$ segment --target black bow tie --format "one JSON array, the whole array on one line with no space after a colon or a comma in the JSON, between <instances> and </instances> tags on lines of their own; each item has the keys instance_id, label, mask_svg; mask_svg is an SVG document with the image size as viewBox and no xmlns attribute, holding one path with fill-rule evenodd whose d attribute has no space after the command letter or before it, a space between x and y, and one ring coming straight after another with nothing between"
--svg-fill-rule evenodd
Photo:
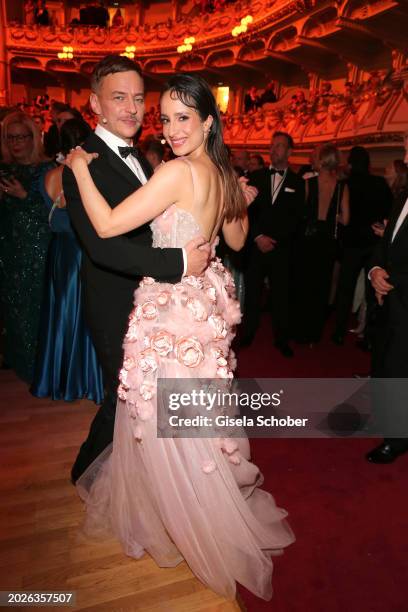
<instances>
[{"instance_id":1,"label":"black bow tie","mask_svg":"<svg viewBox=\"0 0 408 612\"><path fill-rule=\"evenodd\" d=\"M279 174L282 178L284 176L285 172L285 170L279 170L274 168L270 168L269 170L271 175Z\"/></svg>"},{"instance_id":2,"label":"black bow tie","mask_svg":"<svg viewBox=\"0 0 408 612\"><path fill-rule=\"evenodd\" d=\"M139 157L139 151L137 147L131 146L118 146L119 153L122 158L127 158L129 154L137 158Z\"/></svg>"}]
</instances>

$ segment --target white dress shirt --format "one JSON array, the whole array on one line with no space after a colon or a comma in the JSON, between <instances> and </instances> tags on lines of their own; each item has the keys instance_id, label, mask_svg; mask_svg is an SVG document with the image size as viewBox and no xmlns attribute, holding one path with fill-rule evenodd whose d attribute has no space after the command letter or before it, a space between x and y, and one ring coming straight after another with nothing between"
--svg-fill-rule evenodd
<instances>
[{"instance_id":1,"label":"white dress shirt","mask_svg":"<svg viewBox=\"0 0 408 612\"><path fill-rule=\"evenodd\" d=\"M143 185L148 181L139 162L133 155L129 155L125 158L122 158L119 152L119 147L128 147L129 143L114 134L106 129L102 125L98 124L95 130L95 134L102 139L105 143L130 169L136 176Z\"/></svg>"},{"instance_id":2,"label":"white dress shirt","mask_svg":"<svg viewBox=\"0 0 408 612\"><path fill-rule=\"evenodd\" d=\"M397 220L393 233L391 241L392 243L396 235L404 221L408 214L408 197L405 203Z\"/></svg>"},{"instance_id":3,"label":"white dress shirt","mask_svg":"<svg viewBox=\"0 0 408 612\"><path fill-rule=\"evenodd\" d=\"M116 154L123 163L125 163L136 176L143 185L147 183L147 179L139 161L132 155L128 155L126 158L122 158L119 152L119 147L123 146L128 147L129 145L126 141L117 136L99 124L95 127L95 134L104 141L107 146ZM185 276L187 268L187 254L184 248L182 248L183 260L183 277Z\"/></svg>"},{"instance_id":4,"label":"white dress shirt","mask_svg":"<svg viewBox=\"0 0 408 612\"><path fill-rule=\"evenodd\" d=\"M274 204L278 196L287 173L287 169L285 169L284 174L280 175L277 171L275 174L271 174L271 191L272 205ZM269 166L269 170L271 170L274 168L271 166Z\"/></svg>"}]
</instances>

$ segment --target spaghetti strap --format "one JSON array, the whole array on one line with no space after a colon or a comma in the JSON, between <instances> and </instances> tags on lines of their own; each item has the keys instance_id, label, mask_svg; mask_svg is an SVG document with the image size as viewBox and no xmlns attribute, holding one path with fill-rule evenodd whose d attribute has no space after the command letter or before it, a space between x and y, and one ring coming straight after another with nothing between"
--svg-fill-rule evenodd
<instances>
[{"instance_id":1,"label":"spaghetti strap","mask_svg":"<svg viewBox=\"0 0 408 612\"><path fill-rule=\"evenodd\" d=\"M52 205L52 207L49 213L48 220L49 225L51 225L51 220L56 208L59 208L60 206L61 200L64 194L63 190L62 188Z\"/></svg>"},{"instance_id":2,"label":"spaghetti strap","mask_svg":"<svg viewBox=\"0 0 408 612\"><path fill-rule=\"evenodd\" d=\"M193 190L193 200L192 205L194 210L194 206L196 199L196 193L197 179L196 170L193 165L191 161L184 157L182 157L178 159L180 159L186 163L190 169L192 178Z\"/></svg>"}]
</instances>

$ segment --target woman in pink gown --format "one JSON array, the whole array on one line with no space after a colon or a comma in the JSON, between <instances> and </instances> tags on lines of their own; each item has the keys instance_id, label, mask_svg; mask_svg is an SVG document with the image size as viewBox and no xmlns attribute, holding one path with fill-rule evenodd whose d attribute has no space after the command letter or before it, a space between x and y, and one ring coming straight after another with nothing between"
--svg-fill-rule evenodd
<instances>
[{"instance_id":1,"label":"woman in pink gown","mask_svg":"<svg viewBox=\"0 0 408 612\"><path fill-rule=\"evenodd\" d=\"M175 285L156 282L151 278L144 278L136 292L124 345L124 363L121 371L113 444L88 469L78 482L78 489L87 506L86 529L92 535L112 531L121 542L127 555L139 558L147 551L161 567L175 566L184 559L198 578L216 592L228 598L234 598L237 581L263 599L271 598L272 557L295 540L285 520L287 512L277 507L271 495L258 487L264 478L251 460L247 438L157 438L157 378L231 378L235 360L230 348L240 313L231 276L218 259L213 258L202 277L185 277ZM110 208L93 183L87 166L95 155L79 150L72 153L69 162L77 180L83 202L92 223L101 238L121 234L152 219L153 245L158 248L184 246L193 236L203 236L212 243L221 229L228 245L237 250L243 247L248 229L245 197L232 169L222 138L220 116L213 96L206 82L198 76L174 75L162 93L161 108L164 135L179 158L162 166L149 182L114 209Z\"/></svg>"}]
</instances>

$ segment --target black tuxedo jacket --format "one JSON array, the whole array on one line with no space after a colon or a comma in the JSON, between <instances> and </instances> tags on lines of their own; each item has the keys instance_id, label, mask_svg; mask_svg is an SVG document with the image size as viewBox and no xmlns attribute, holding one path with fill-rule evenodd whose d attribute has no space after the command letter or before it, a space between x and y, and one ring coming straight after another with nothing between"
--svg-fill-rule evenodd
<instances>
[{"instance_id":1,"label":"black tuxedo jacket","mask_svg":"<svg viewBox=\"0 0 408 612\"><path fill-rule=\"evenodd\" d=\"M392 236L398 219L408 197L408 190L400 196L393 209L383 237L377 246L370 267L379 266L385 269L390 274L390 281L394 286L406 305L408 311L408 215L405 219L399 229L393 241ZM388 295L391 296L392 292Z\"/></svg>"},{"instance_id":2,"label":"black tuxedo jacket","mask_svg":"<svg viewBox=\"0 0 408 612\"><path fill-rule=\"evenodd\" d=\"M69 169L65 168L63 174L63 189L71 222L79 238L83 250L82 271L84 298L87 316L96 325L109 326L109 320L113 317L126 318L131 311L133 294L142 275L151 276L158 280L168 282L177 282L181 278L183 271L183 257L181 249L155 249L151 247L152 237L150 228L147 224L124 235L107 239L100 239L90 222L82 203L74 175ZM97 187L109 204L113 208L141 186L140 181L124 162L96 134L92 134L84 144L85 151L98 153L99 157L90 164L90 172ZM148 179L152 174L152 170L147 160L141 158L140 162Z\"/></svg>"},{"instance_id":3,"label":"black tuxedo jacket","mask_svg":"<svg viewBox=\"0 0 408 612\"><path fill-rule=\"evenodd\" d=\"M301 220L304 202L304 181L289 168L274 203L272 205L271 178L269 169L262 169L252 173L250 183L258 188L258 195L248 210L250 224L249 239L252 243L258 235L263 234L277 240L278 247L289 246Z\"/></svg>"},{"instance_id":4,"label":"black tuxedo jacket","mask_svg":"<svg viewBox=\"0 0 408 612\"><path fill-rule=\"evenodd\" d=\"M391 215L383 237L377 246L373 257L370 263L370 268L377 266L384 268L389 274L389 281L394 287L384 299L384 305L377 308L377 341L374 345L372 375L376 377L408 377L408 215L404 220L392 242L392 237L395 226L402 209L408 197L408 189L398 200Z\"/></svg>"}]
</instances>

